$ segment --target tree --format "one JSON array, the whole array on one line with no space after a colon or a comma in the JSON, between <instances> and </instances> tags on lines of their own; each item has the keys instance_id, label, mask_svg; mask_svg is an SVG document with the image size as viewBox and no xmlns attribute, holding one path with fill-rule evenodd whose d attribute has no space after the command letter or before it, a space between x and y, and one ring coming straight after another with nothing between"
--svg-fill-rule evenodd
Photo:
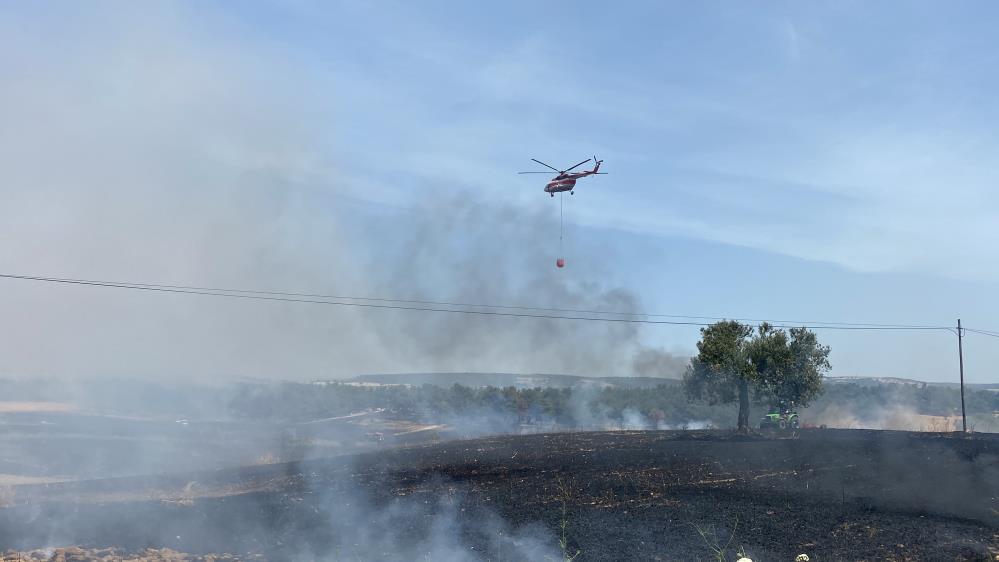
<instances>
[{"instance_id":1,"label":"tree","mask_svg":"<svg viewBox=\"0 0 999 562\"><path fill-rule=\"evenodd\" d=\"M701 330L701 341L697 342L698 355L693 358L684 376L684 387L689 399L705 399L711 404L739 402L739 410L737 426L740 431L749 431L750 390L758 401L767 400L774 404L790 402L804 407L821 392L822 376L830 367L828 360L829 348L819 344L816 335L805 328L793 328L788 332L764 323L757 330L735 321L722 321Z\"/></svg>"},{"instance_id":2,"label":"tree","mask_svg":"<svg viewBox=\"0 0 999 562\"><path fill-rule=\"evenodd\" d=\"M819 344L816 334L803 327L789 329L789 338L782 335L784 342L781 348L770 347L767 351L779 358L779 362L761 378L762 384L760 390L761 395L767 396L774 405L792 403L799 407L805 407L821 393L823 376L830 368L828 357L831 348ZM783 334L783 329L776 332Z\"/></svg>"},{"instance_id":3,"label":"tree","mask_svg":"<svg viewBox=\"0 0 999 562\"><path fill-rule=\"evenodd\" d=\"M733 321L721 321L701 329L701 340L697 343L698 355L692 359L684 376L684 388L689 398L705 399L711 404L739 402L738 427L740 431L748 431L749 405L749 390L751 383L755 383L755 372L749 361L749 342L753 332L752 327Z\"/></svg>"}]
</instances>

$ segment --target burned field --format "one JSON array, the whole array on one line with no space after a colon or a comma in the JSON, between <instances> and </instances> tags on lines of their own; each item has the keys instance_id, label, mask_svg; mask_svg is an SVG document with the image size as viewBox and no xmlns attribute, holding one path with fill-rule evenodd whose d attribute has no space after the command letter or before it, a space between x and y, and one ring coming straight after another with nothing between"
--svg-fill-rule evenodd
<instances>
[{"instance_id":1,"label":"burned field","mask_svg":"<svg viewBox=\"0 0 999 562\"><path fill-rule=\"evenodd\" d=\"M389 559L463 557L495 560L562 555L559 539L565 537L565 550L583 560L713 560L709 542L727 546L730 560L740 546L756 560L791 560L801 552L816 560L992 560L999 545L999 439L990 436L816 429L793 439L746 437L718 432L604 432L508 436L416 446L321 460L173 476L14 486L0 512L0 546L22 550L65 545L134 549L169 548L195 553L224 552L278 559Z\"/></svg>"}]
</instances>

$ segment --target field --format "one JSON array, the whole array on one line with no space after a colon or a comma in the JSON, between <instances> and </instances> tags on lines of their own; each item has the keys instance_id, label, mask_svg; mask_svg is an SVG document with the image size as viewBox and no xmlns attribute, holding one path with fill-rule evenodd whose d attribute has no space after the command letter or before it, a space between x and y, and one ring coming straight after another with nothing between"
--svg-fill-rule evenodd
<instances>
[{"instance_id":1,"label":"field","mask_svg":"<svg viewBox=\"0 0 999 562\"><path fill-rule=\"evenodd\" d=\"M196 553L212 552L277 559L443 559L441 553L482 560L517 559L527 552L579 555L575 560L717 560L710 546L724 547L729 561L741 547L756 560L792 560L801 552L816 560L992 560L999 551L999 439L990 436L848 430L812 430L795 439L748 437L719 432L600 432L509 436L412 446L333 458L181 475L15 486L0 514L0 545L22 551L47 546L115 547L136 552L151 546Z\"/></svg>"},{"instance_id":2,"label":"field","mask_svg":"<svg viewBox=\"0 0 999 562\"><path fill-rule=\"evenodd\" d=\"M70 412L75 409L73 405L68 403L47 401L0 401L0 414L9 413L19 413L34 412L38 413L45 412Z\"/></svg>"}]
</instances>

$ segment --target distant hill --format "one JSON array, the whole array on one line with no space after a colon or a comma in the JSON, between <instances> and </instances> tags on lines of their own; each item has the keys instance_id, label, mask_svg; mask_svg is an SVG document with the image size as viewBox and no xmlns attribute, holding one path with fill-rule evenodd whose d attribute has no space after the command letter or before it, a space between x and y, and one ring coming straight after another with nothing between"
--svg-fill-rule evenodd
<instances>
[{"instance_id":1,"label":"distant hill","mask_svg":"<svg viewBox=\"0 0 999 562\"><path fill-rule=\"evenodd\" d=\"M473 373L465 372L450 373L408 373L360 375L352 378L313 382L317 383L332 382L369 386L392 385L407 385L420 386L426 384L442 387L449 387L456 384L472 387L505 387L512 386L520 389L539 387L566 388L653 388L661 384L676 385L682 381L676 379L653 377L592 377L558 374ZM830 376L825 378L826 384L854 384L862 387L903 386L956 388L960 385L956 382L929 382L893 377L874 377ZM999 392L999 383L965 384L968 390L986 390Z\"/></svg>"},{"instance_id":2,"label":"distant hill","mask_svg":"<svg viewBox=\"0 0 999 562\"><path fill-rule=\"evenodd\" d=\"M841 376L837 377L825 377L826 384L855 384L861 386L902 385L920 386L950 388L959 388L959 382L927 382L910 379L891 377L864 377ZM966 383L964 388L968 389L996 391L999 392L999 383Z\"/></svg>"},{"instance_id":3,"label":"distant hill","mask_svg":"<svg viewBox=\"0 0 999 562\"><path fill-rule=\"evenodd\" d=\"M472 373L406 373L404 374L374 374L362 375L352 378L328 382L337 382L362 385L397 385L402 384L419 386L426 384L443 387L449 387L455 384L473 387L486 387L484 386L527 388L541 387L564 388L597 387L632 388L652 388L664 384L679 384L680 380L654 377L589 377L569 375L549 374Z\"/></svg>"}]
</instances>

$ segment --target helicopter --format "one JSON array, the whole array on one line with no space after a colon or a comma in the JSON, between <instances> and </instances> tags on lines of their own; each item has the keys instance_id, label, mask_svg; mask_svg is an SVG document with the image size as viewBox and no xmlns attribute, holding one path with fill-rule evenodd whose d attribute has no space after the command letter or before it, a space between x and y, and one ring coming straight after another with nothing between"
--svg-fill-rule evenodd
<instances>
[{"instance_id":1,"label":"helicopter","mask_svg":"<svg viewBox=\"0 0 999 562\"><path fill-rule=\"evenodd\" d=\"M572 166L564 170L560 170L550 165L533 158L531 160L548 168L558 173L545 187L544 191L548 193L553 197L556 192L562 192L569 191L572 196L574 193L574 188L578 179L591 175L602 175L607 173L598 171L603 160L597 160L595 156L592 159L595 163L594 169L573 173L569 173L575 168L590 161L591 159L587 159ZM520 174L543 173L550 173L546 171L529 171L525 172L517 172Z\"/></svg>"}]
</instances>

